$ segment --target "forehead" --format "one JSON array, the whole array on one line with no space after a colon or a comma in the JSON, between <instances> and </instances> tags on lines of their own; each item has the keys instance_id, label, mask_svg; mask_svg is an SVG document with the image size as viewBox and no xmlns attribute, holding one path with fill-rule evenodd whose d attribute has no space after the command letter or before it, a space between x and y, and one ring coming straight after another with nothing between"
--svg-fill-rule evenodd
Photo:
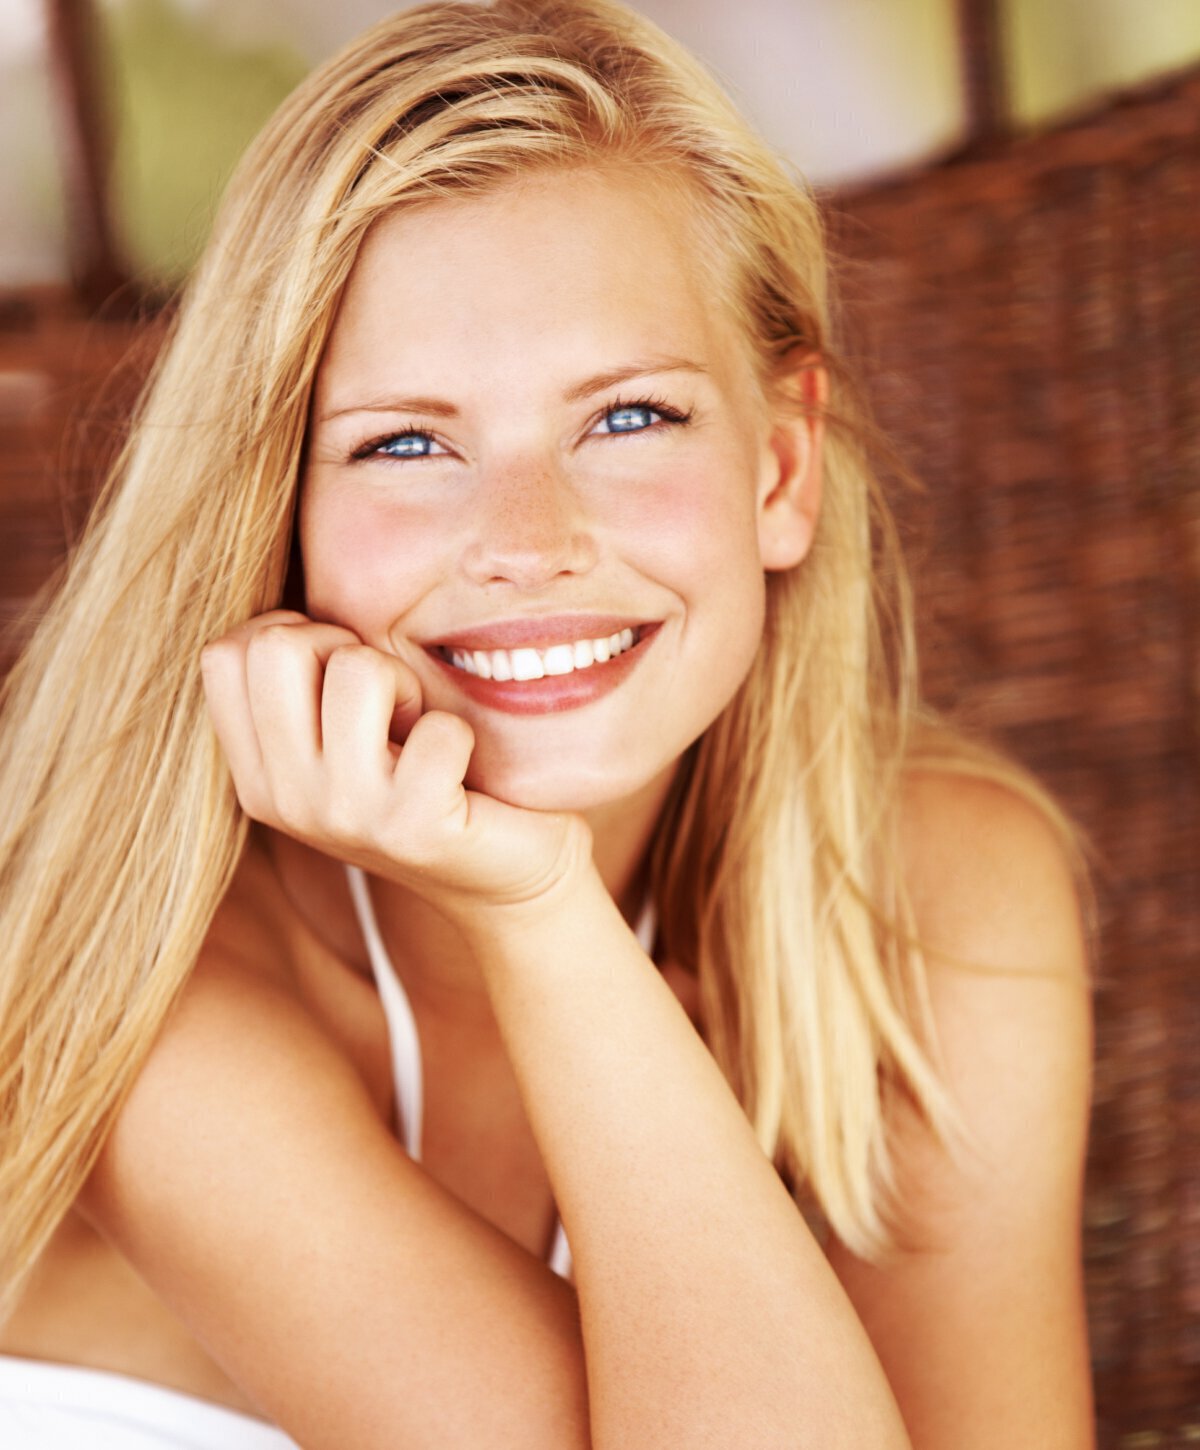
<instances>
[{"instance_id":1,"label":"forehead","mask_svg":"<svg viewBox=\"0 0 1200 1450\"><path fill-rule=\"evenodd\" d=\"M361 372L377 364L382 351L428 370L451 366L459 372L529 362L554 354L569 367L573 352L653 353L694 357L723 369L740 368L741 338L728 310L719 300L695 218L695 201L681 179L654 170L618 169L546 172L520 179L485 194L444 199L391 213L373 226L360 250L344 295L321 372Z\"/></svg>"}]
</instances>

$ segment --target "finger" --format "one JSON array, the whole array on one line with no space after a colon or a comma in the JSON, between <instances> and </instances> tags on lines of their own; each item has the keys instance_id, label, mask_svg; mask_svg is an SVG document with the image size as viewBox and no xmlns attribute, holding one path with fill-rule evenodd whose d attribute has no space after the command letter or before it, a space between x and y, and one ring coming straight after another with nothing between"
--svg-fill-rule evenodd
<instances>
[{"instance_id":1,"label":"finger","mask_svg":"<svg viewBox=\"0 0 1200 1450\"><path fill-rule=\"evenodd\" d=\"M205 647L201 654L201 671L210 717L230 770L239 801L247 812L259 820L268 806L261 751L246 689L244 648L241 642L225 637Z\"/></svg>"},{"instance_id":2,"label":"finger","mask_svg":"<svg viewBox=\"0 0 1200 1450\"><path fill-rule=\"evenodd\" d=\"M326 767L336 790L348 789L367 772L391 774L395 748L390 744L389 733L397 716L403 721L405 734L421 713L421 689L413 670L394 657L363 644L339 646L331 653L325 667L321 698L321 725L322 749Z\"/></svg>"},{"instance_id":3,"label":"finger","mask_svg":"<svg viewBox=\"0 0 1200 1450\"><path fill-rule=\"evenodd\" d=\"M392 663L395 689L392 717L389 728L389 739L393 742L403 743L422 714L423 699L419 678L409 666L393 656L383 656Z\"/></svg>"},{"instance_id":4,"label":"finger","mask_svg":"<svg viewBox=\"0 0 1200 1450\"><path fill-rule=\"evenodd\" d=\"M200 659L202 679L215 729L230 767L239 798L250 813L259 816L265 807L265 784L262 753L248 694L246 676L246 651L249 640L262 629L281 624L309 624L309 619L297 611L281 609L267 612L244 622L204 648Z\"/></svg>"},{"instance_id":5,"label":"finger","mask_svg":"<svg viewBox=\"0 0 1200 1450\"><path fill-rule=\"evenodd\" d=\"M443 711L430 711L419 718L410 731L393 774L397 794L403 802L405 819L436 822L456 815L466 820L466 795L463 784L475 743L473 731L464 719Z\"/></svg>"},{"instance_id":6,"label":"finger","mask_svg":"<svg viewBox=\"0 0 1200 1450\"><path fill-rule=\"evenodd\" d=\"M316 653L324 660L332 650L342 643L359 643L359 638L351 629L334 623L314 620L298 611L278 609L253 617L228 632L221 641L240 643L244 648L256 635L286 626L294 630L297 638L307 639Z\"/></svg>"},{"instance_id":7,"label":"finger","mask_svg":"<svg viewBox=\"0 0 1200 1450\"><path fill-rule=\"evenodd\" d=\"M201 653L201 670L210 714L243 808L257 820L275 820L276 812L249 686L248 655L251 643L261 634L287 626L310 633L313 648L324 654L346 640L356 638L350 631L315 623L295 610L274 610L248 620L209 645Z\"/></svg>"},{"instance_id":8,"label":"finger","mask_svg":"<svg viewBox=\"0 0 1200 1450\"><path fill-rule=\"evenodd\" d=\"M222 638L228 640L239 640L244 641L263 628L276 624L288 624L307 625L313 622L309 617L297 611L288 609L275 609L252 617L230 630Z\"/></svg>"},{"instance_id":9,"label":"finger","mask_svg":"<svg viewBox=\"0 0 1200 1450\"><path fill-rule=\"evenodd\" d=\"M312 622L302 618L303 622L279 621L260 623L244 638L246 692L261 754L263 778L282 820L292 819L291 805L299 799L316 800L321 751L320 696L325 662L336 649L358 641L354 633L339 626Z\"/></svg>"}]
</instances>

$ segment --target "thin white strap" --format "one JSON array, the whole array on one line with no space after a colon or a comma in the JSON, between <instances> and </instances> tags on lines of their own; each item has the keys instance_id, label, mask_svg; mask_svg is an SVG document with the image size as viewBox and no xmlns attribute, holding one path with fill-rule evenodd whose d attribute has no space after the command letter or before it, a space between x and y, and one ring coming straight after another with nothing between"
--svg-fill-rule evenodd
<instances>
[{"instance_id":1,"label":"thin white strap","mask_svg":"<svg viewBox=\"0 0 1200 1450\"><path fill-rule=\"evenodd\" d=\"M653 957L657 927L657 913L653 902L648 896L634 926L635 935L644 952L649 956Z\"/></svg>"},{"instance_id":2,"label":"thin white strap","mask_svg":"<svg viewBox=\"0 0 1200 1450\"><path fill-rule=\"evenodd\" d=\"M389 1030L397 1106L405 1149L414 1161L420 1162L423 1115L423 1065L417 1028L410 1002L388 954L378 927L365 876L360 868L347 864L346 872L352 899L368 953Z\"/></svg>"},{"instance_id":3,"label":"thin white strap","mask_svg":"<svg viewBox=\"0 0 1200 1450\"><path fill-rule=\"evenodd\" d=\"M556 1218L554 1240L547 1263L551 1270L565 1279L570 1277L573 1266L572 1255L561 1219Z\"/></svg>"},{"instance_id":4,"label":"thin white strap","mask_svg":"<svg viewBox=\"0 0 1200 1450\"><path fill-rule=\"evenodd\" d=\"M360 868L347 864L346 871L350 891L389 1028L397 1104L406 1151L419 1163L423 1114L423 1068L419 1039L411 1005L388 954L377 923L365 875ZM572 1255L561 1220L556 1218L555 1233L547 1265L560 1276L568 1279L573 1267ZM648 955L652 954L658 919L653 903L648 898L633 929L639 942Z\"/></svg>"}]
</instances>

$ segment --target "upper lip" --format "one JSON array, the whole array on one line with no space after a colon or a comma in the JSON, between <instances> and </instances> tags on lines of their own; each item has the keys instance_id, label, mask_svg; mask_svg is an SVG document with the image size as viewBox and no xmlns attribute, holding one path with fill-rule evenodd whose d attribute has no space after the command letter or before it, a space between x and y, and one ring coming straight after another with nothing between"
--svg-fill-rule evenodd
<instances>
[{"instance_id":1,"label":"upper lip","mask_svg":"<svg viewBox=\"0 0 1200 1450\"><path fill-rule=\"evenodd\" d=\"M626 616L593 614L571 614L567 615L526 617L486 623L427 641L425 647L430 649L503 650L521 647L544 649L560 644L607 637L627 628L637 631L648 622Z\"/></svg>"}]
</instances>

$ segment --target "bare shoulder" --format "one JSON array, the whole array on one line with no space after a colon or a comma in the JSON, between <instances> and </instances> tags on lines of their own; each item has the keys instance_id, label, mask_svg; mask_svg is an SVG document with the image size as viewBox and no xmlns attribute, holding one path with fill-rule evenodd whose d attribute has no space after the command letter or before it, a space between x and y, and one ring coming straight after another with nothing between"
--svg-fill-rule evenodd
<instances>
[{"instance_id":1,"label":"bare shoulder","mask_svg":"<svg viewBox=\"0 0 1200 1450\"><path fill-rule=\"evenodd\" d=\"M390 1106L390 1065L385 1024L372 978L357 971L315 932L293 904L266 843L253 833L228 889L214 915L198 959L146 1067L149 1071L192 1052L215 1063L247 1052L261 1070L271 1052L279 1051L302 1074L312 1070L316 1081L338 1081L347 1074L365 1086L379 1118L385 1120ZM216 1073L201 1099L218 1090Z\"/></svg>"},{"instance_id":2,"label":"bare shoulder","mask_svg":"<svg viewBox=\"0 0 1200 1450\"><path fill-rule=\"evenodd\" d=\"M573 1293L543 1265L460 1202L406 1155L391 1133L351 1052L302 988L273 925L270 881L255 881L253 861L223 902L202 956L119 1113L85 1193L84 1210L249 1400L303 1445L326 1450L351 1444L366 1449L429 1440L452 1402L469 1426L453 1443L476 1443L483 1433L479 1415L497 1416L493 1397L455 1397L466 1381L506 1386L503 1413L530 1431L523 1441L510 1426L504 1443L580 1446L586 1422Z\"/></svg>"},{"instance_id":3,"label":"bare shoulder","mask_svg":"<svg viewBox=\"0 0 1200 1450\"><path fill-rule=\"evenodd\" d=\"M959 1215L975 1221L990 1205L1008 1215L1035 1203L1032 1178L1040 1173L1061 1204L1075 1203L1090 1092L1091 1031L1090 984L1077 881L1064 831L1035 800L1008 786L972 776L932 772L912 775L905 792L901 834L901 863L926 969L935 1048L969 1146L957 1155L941 1150L913 1114L899 1113L893 1126L902 1172L907 1157L920 1180L906 1200L916 1212L925 1204L922 1229L951 1232ZM1014 1190L1011 1169L1023 1164L1026 1182Z\"/></svg>"},{"instance_id":4,"label":"bare shoulder","mask_svg":"<svg viewBox=\"0 0 1200 1450\"><path fill-rule=\"evenodd\" d=\"M296 1133L297 1114L304 1103L357 1117L374 1110L361 1075L298 990L294 947L284 900L267 860L252 843L216 913L199 956L119 1114L82 1201L119 1244L135 1223L154 1219L151 1203L167 1183L180 1185L180 1158L199 1161L197 1134L205 1131L204 1151L224 1154L230 1184L264 1154L261 1141L253 1157L240 1158L259 1132L283 1144ZM287 1100L294 1111L274 1115L271 1104Z\"/></svg>"},{"instance_id":5,"label":"bare shoulder","mask_svg":"<svg viewBox=\"0 0 1200 1450\"><path fill-rule=\"evenodd\" d=\"M1034 799L1009 786L982 777L924 769L910 774L903 792L900 829L901 867L921 940L933 966L943 962L1031 974L1045 972L1081 980L1086 973L1078 883L1070 844L1060 823Z\"/></svg>"},{"instance_id":6,"label":"bare shoulder","mask_svg":"<svg viewBox=\"0 0 1200 1450\"><path fill-rule=\"evenodd\" d=\"M829 1256L883 1359L918 1450L1034 1444L1076 1450L1091 1445L1088 1371L1081 1271L1082 1180L1090 1096L1091 1020L1087 959L1069 844L1052 813L1016 788L953 772L915 772L906 785L901 826L901 866L925 960L936 1059L963 1130L962 1143L947 1147L903 1098L889 1104L897 1246L883 1262L868 1265L835 1243Z\"/></svg>"},{"instance_id":7,"label":"bare shoulder","mask_svg":"<svg viewBox=\"0 0 1200 1450\"><path fill-rule=\"evenodd\" d=\"M243 863L214 919L200 957L119 1112L80 1201L85 1214L207 1351L249 1402L313 1446L337 1443L324 1417L370 1399L363 1348L347 1330L358 1294L368 1324L373 1303L364 1272L369 1265L394 1297L404 1262L397 1245L408 1221L432 1193L391 1136L356 1065L298 988L284 921L277 918L270 877L252 855ZM335 1392L327 1367L341 1356L357 1366ZM296 1383L322 1384L325 1398L309 1402Z\"/></svg>"}]
</instances>

